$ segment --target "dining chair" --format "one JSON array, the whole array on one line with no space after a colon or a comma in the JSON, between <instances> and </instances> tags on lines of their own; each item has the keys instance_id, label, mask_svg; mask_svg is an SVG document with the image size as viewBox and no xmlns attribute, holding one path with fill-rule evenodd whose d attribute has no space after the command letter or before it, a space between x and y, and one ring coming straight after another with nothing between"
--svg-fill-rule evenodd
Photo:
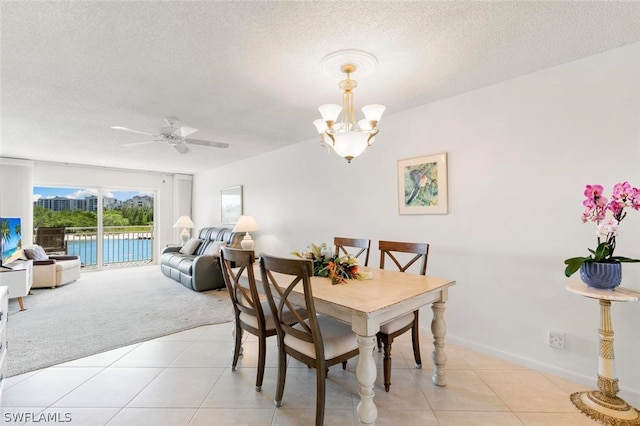
<instances>
[{"instance_id":1,"label":"dining chair","mask_svg":"<svg viewBox=\"0 0 640 426\"><path fill-rule=\"evenodd\" d=\"M266 347L266 338L276 335L276 323L267 301L261 299L257 288L254 271L255 256L253 250L243 250L226 247L222 247L220 253L219 260L225 283L233 305L235 324L235 343L231 370L236 371L241 349L243 330L258 337L258 364L255 391L261 391L265 369ZM298 307L296 315L290 312L283 312L283 321L292 324L305 317L306 313ZM247 280L242 280L244 275Z\"/></svg>"},{"instance_id":2,"label":"dining chair","mask_svg":"<svg viewBox=\"0 0 640 426\"><path fill-rule=\"evenodd\" d=\"M278 381L275 400L276 407L282 406L287 367L286 360L287 355L316 370L316 426L321 426L324 422L325 400L325 383L329 366L341 363L346 369L346 360L358 355L357 336L348 325L327 316L316 314L311 284L313 265L309 259L287 259L261 254L260 265L262 280L269 304L276 320L279 353L278 370ZM286 310L293 311L294 301L304 308L309 316L305 319L298 317L298 323L292 326L284 319ZM291 299L299 294L293 291L296 287L303 292L303 301Z\"/></svg>"},{"instance_id":3,"label":"dining chair","mask_svg":"<svg viewBox=\"0 0 640 426\"><path fill-rule=\"evenodd\" d=\"M356 258L358 258L364 254L364 261L363 266L368 266L369 256L370 247L371 241L370 239L359 239L339 237L334 237L335 255L345 255L350 254ZM349 252L346 248L356 248L361 249L354 254Z\"/></svg>"},{"instance_id":4,"label":"dining chair","mask_svg":"<svg viewBox=\"0 0 640 426\"><path fill-rule=\"evenodd\" d=\"M421 361L419 341L419 310L413 312L402 316L388 323L381 325L380 330L377 334L378 349L380 350L384 345L384 353L383 366L385 391L388 392L391 384L391 348L394 339L412 329L412 342L416 368L421 368ZM400 272L404 272L418 261L420 261L419 272L420 275L426 275L429 244L423 243L415 243L384 241L379 241L380 259L380 269L385 269L385 258L388 257L396 266ZM399 253L416 254L408 262L404 263L399 260Z\"/></svg>"}]
</instances>

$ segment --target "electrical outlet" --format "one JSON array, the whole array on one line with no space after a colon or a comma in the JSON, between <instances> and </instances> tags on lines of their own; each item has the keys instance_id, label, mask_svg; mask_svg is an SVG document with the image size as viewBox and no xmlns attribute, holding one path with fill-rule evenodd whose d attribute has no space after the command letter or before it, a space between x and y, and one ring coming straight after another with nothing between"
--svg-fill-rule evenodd
<instances>
[{"instance_id":1,"label":"electrical outlet","mask_svg":"<svg viewBox=\"0 0 640 426\"><path fill-rule=\"evenodd\" d=\"M565 346L565 335L563 332L555 331L550 331L549 334L549 346L553 348L564 350Z\"/></svg>"}]
</instances>

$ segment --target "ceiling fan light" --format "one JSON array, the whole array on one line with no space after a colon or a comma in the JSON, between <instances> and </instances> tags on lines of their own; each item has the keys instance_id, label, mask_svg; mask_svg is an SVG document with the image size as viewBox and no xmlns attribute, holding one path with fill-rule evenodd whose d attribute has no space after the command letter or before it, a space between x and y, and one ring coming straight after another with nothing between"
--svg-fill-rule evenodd
<instances>
[{"instance_id":1,"label":"ceiling fan light","mask_svg":"<svg viewBox=\"0 0 640 426\"><path fill-rule=\"evenodd\" d=\"M384 105L376 104L372 104L364 106L361 109L364 114L367 121L371 122L372 121L379 122L383 113L386 108Z\"/></svg>"},{"instance_id":2,"label":"ceiling fan light","mask_svg":"<svg viewBox=\"0 0 640 426\"><path fill-rule=\"evenodd\" d=\"M322 116L322 117L325 122L335 122L339 115L342 110L342 106L335 104L323 104L318 109Z\"/></svg>"},{"instance_id":3,"label":"ceiling fan light","mask_svg":"<svg viewBox=\"0 0 640 426\"><path fill-rule=\"evenodd\" d=\"M183 142L179 141L174 144L169 143L179 152L179 153L184 154L188 153L190 151L186 144Z\"/></svg>"}]
</instances>

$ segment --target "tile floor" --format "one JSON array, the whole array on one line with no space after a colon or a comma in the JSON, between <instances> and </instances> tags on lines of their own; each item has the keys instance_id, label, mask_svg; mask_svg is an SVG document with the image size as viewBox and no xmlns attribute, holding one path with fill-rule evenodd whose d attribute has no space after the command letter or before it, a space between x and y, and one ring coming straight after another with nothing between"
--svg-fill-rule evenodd
<instances>
[{"instance_id":1,"label":"tile floor","mask_svg":"<svg viewBox=\"0 0 640 426\"><path fill-rule=\"evenodd\" d=\"M273 404L277 373L277 350L274 338L270 338L263 392L255 392L257 342L254 336L246 335L243 354L236 372L230 370L232 344L231 323L202 327L6 379L2 401L4 424L15 425L67 424L80 426L109 425L199 426L208 425L313 425L315 416L315 371L295 361L290 361L282 407L276 409ZM375 388L378 411L378 425L466 425L510 426L515 425L567 426L596 424L575 409L569 400L569 394L586 387L550 375L541 373L453 345L447 347L447 387L437 387L431 383L430 332L422 329L423 370L414 369L409 333L397 340L393 348L392 390L385 394L381 379L382 355L375 353L379 369ZM331 368L328 380L325 425L357 425L356 406L359 399L355 370L356 360L351 360L345 372L339 365Z\"/></svg>"}]
</instances>

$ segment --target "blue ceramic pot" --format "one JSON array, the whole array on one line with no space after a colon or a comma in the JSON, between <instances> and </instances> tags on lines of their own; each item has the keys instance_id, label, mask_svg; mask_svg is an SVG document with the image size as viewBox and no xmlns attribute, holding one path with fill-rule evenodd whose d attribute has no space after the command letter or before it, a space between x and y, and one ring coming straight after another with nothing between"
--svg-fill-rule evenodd
<instances>
[{"instance_id":1,"label":"blue ceramic pot","mask_svg":"<svg viewBox=\"0 0 640 426\"><path fill-rule=\"evenodd\" d=\"M621 281L621 263L616 263L586 262L581 265L580 274L582 281L589 286L598 289L613 289L620 285Z\"/></svg>"}]
</instances>

